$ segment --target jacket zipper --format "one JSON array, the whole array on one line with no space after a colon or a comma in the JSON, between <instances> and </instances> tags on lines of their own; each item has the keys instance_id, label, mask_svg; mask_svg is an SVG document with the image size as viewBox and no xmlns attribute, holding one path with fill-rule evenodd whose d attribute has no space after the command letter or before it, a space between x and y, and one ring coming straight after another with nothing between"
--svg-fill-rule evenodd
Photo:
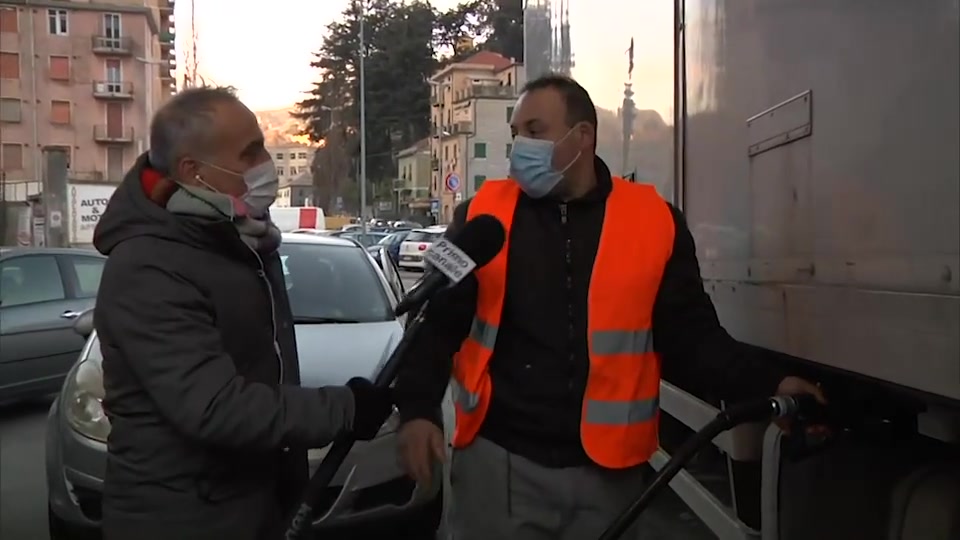
<instances>
[{"instance_id":1,"label":"jacket zipper","mask_svg":"<svg viewBox=\"0 0 960 540\"><path fill-rule=\"evenodd\" d=\"M255 250L247 246L254 255L258 264L257 274L266 286L270 306L273 344L274 349L279 366L279 378L278 383L283 385L284 375L284 363L281 351L278 342L278 331L276 319L276 312L274 292L265 271L265 266L261 257Z\"/></svg>"},{"instance_id":2,"label":"jacket zipper","mask_svg":"<svg viewBox=\"0 0 960 540\"><path fill-rule=\"evenodd\" d=\"M568 205L562 202L559 207L562 228L563 228L565 244L565 265L568 311L568 342L573 344L574 340L573 307L572 257L572 252L570 232L568 226ZM571 348L569 359L571 366L574 366L576 362L575 353ZM568 382L568 389L572 390L574 387L574 376Z\"/></svg>"}]
</instances>

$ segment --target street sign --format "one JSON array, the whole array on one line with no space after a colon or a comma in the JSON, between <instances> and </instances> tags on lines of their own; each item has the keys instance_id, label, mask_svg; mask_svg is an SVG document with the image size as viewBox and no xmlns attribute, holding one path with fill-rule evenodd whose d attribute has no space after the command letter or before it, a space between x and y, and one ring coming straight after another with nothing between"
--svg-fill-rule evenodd
<instances>
[{"instance_id":1,"label":"street sign","mask_svg":"<svg viewBox=\"0 0 960 540\"><path fill-rule=\"evenodd\" d=\"M430 204L430 209L432 213L438 213L440 208L440 201L437 199L431 199Z\"/></svg>"},{"instance_id":2,"label":"street sign","mask_svg":"<svg viewBox=\"0 0 960 540\"><path fill-rule=\"evenodd\" d=\"M456 192L454 198L455 202L462 202L463 198L463 196L462 192Z\"/></svg>"},{"instance_id":3,"label":"street sign","mask_svg":"<svg viewBox=\"0 0 960 540\"><path fill-rule=\"evenodd\" d=\"M54 210L50 212L50 228L60 228L62 225L62 214L59 210Z\"/></svg>"},{"instance_id":4,"label":"street sign","mask_svg":"<svg viewBox=\"0 0 960 540\"><path fill-rule=\"evenodd\" d=\"M455 173L450 173L445 180L445 185L447 190L452 192L456 192L459 190L461 182L459 176Z\"/></svg>"}]
</instances>

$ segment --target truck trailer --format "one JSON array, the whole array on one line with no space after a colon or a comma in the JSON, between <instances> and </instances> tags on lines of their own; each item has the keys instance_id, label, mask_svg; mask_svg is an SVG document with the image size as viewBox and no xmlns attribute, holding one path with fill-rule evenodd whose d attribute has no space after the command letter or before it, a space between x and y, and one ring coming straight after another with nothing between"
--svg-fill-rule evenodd
<instances>
[{"instance_id":1,"label":"truck trailer","mask_svg":"<svg viewBox=\"0 0 960 540\"><path fill-rule=\"evenodd\" d=\"M685 0L646 2L615 0L527 0L524 10L527 80L549 70L569 74L586 87L599 107L598 152L616 173L654 183L665 198L683 210L697 242L702 277L723 325L734 337L790 370L822 384L830 400L829 435L815 439L764 425L743 426L715 439L716 455L705 455L671 482L672 489L714 536L727 540L951 540L960 538L960 125L960 3L956 0ZM724 405L712 396L708 381L675 379L665 357L661 402L663 422L661 449L650 464L662 468L676 442L706 424Z\"/></svg>"}]
</instances>

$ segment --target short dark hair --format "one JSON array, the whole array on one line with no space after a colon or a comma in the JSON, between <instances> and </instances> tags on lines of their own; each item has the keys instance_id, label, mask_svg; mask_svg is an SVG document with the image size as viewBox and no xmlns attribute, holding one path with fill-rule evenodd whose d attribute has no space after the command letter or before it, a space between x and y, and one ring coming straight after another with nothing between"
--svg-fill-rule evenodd
<instances>
[{"instance_id":1,"label":"short dark hair","mask_svg":"<svg viewBox=\"0 0 960 540\"><path fill-rule=\"evenodd\" d=\"M170 175L175 171L178 161L185 155L206 151L210 144L213 117L217 105L226 102L239 102L234 89L230 87L202 86L183 90L174 96L157 111L151 122L149 158L151 166L163 174Z\"/></svg>"},{"instance_id":2,"label":"short dark hair","mask_svg":"<svg viewBox=\"0 0 960 540\"><path fill-rule=\"evenodd\" d=\"M555 73L548 73L526 83L522 89L522 93L526 93L547 88L552 88L559 91L564 100L567 109L566 122L571 127L580 122L586 122L592 126L596 132L598 122L596 108L588 92L578 83L570 77Z\"/></svg>"}]
</instances>

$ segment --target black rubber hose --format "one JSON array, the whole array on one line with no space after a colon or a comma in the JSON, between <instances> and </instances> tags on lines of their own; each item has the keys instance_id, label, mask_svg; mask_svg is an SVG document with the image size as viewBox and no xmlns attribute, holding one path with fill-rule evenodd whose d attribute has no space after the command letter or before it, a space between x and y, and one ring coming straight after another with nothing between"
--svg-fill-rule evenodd
<instances>
[{"instance_id":1,"label":"black rubber hose","mask_svg":"<svg viewBox=\"0 0 960 540\"><path fill-rule=\"evenodd\" d=\"M673 454L667 463L659 470L650 483L638 498L616 518L598 540L618 540L630 528L640 515L690 460L702 449L710 444L717 435L742 423L786 416L795 414L801 405L794 398L771 398L760 401L732 406L722 411L712 420L683 443Z\"/></svg>"}]
</instances>

